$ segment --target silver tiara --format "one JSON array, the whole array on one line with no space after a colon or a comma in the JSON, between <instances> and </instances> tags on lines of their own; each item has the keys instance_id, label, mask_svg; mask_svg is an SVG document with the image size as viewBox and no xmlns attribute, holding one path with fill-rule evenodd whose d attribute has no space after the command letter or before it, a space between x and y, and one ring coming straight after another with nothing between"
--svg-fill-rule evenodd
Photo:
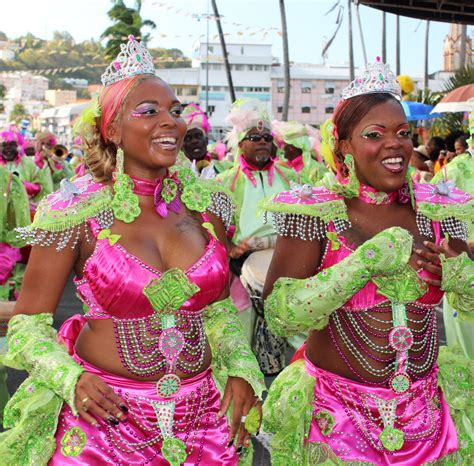
<instances>
[{"instance_id":1,"label":"silver tiara","mask_svg":"<svg viewBox=\"0 0 474 466\"><path fill-rule=\"evenodd\" d=\"M401 101L402 94L400 85L394 74L390 69L389 65L381 62L380 57L377 57L375 64L368 64L367 67L362 76L358 77L342 90L342 99L345 100L359 95L371 93L389 93Z\"/></svg>"},{"instance_id":2,"label":"silver tiara","mask_svg":"<svg viewBox=\"0 0 474 466\"><path fill-rule=\"evenodd\" d=\"M108 66L106 70L101 76L102 85L107 86L113 84L121 80L129 78L136 75L149 74L155 75L155 67L150 53L142 43L137 41L134 36L130 35L127 44L120 44L121 50L114 61Z\"/></svg>"}]
</instances>

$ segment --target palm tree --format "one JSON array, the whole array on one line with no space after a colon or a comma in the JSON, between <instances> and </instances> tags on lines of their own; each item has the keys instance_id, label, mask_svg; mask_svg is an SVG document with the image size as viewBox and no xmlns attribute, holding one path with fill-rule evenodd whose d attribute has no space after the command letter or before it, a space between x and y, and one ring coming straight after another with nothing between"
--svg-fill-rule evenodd
<instances>
[{"instance_id":1,"label":"palm tree","mask_svg":"<svg viewBox=\"0 0 474 466\"><path fill-rule=\"evenodd\" d=\"M120 50L120 44L126 41L129 35L133 35L138 40L140 40L146 44L150 38L150 33L142 34L142 28L147 27L155 29L156 25L153 21L146 19L142 19L140 12L142 4L142 0L136 0L135 4L135 8L130 8L126 6L123 0L113 0L113 7L108 11L108 17L116 23L104 30L101 36L102 39L107 39L105 54L108 59L114 59Z\"/></svg>"},{"instance_id":2,"label":"palm tree","mask_svg":"<svg viewBox=\"0 0 474 466\"><path fill-rule=\"evenodd\" d=\"M282 114L282 121L287 121L288 117L290 94L290 68L289 59L288 36L286 18L286 14L284 0L279 0L282 28L283 51L284 73L284 98Z\"/></svg>"},{"instance_id":3,"label":"palm tree","mask_svg":"<svg viewBox=\"0 0 474 466\"><path fill-rule=\"evenodd\" d=\"M236 98L233 83L232 76L229 63L228 56L225 39L223 32L219 14L216 1L215 0L211 0L212 6L220 40L221 45L223 53L224 63L229 88L231 103L235 102ZM208 62L206 65L208 70L209 65ZM207 111L207 105L206 107L206 113Z\"/></svg>"}]
</instances>

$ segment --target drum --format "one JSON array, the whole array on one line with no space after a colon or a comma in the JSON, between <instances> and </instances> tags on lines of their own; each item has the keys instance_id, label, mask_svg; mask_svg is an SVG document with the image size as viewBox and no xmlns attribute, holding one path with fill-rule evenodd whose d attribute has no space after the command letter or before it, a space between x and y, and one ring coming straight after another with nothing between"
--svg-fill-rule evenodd
<instances>
[{"instance_id":1,"label":"drum","mask_svg":"<svg viewBox=\"0 0 474 466\"><path fill-rule=\"evenodd\" d=\"M262 296L264 284L273 254L274 249L266 249L253 253L247 258L242 267L242 272L240 278L243 285L248 292L252 303L252 307L256 315L252 338L252 349L256 356L260 366L261 371L267 376L271 376L276 375L284 369L285 365L285 355L287 344L285 339L272 334L268 328L264 316L263 301Z\"/></svg>"}]
</instances>

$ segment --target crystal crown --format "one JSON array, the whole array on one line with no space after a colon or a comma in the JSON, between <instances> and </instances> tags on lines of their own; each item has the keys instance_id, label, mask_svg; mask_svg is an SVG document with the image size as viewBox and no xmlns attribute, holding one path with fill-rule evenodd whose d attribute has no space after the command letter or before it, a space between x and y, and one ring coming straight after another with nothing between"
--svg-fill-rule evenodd
<instances>
[{"instance_id":1,"label":"crystal crown","mask_svg":"<svg viewBox=\"0 0 474 466\"><path fill-rule=\"evenodd\" d=\"M362 76L358 77L342 90L342 99L345 100L359 95L371 93L389 93L401 101L402 94L400 85L394 74L390 69L389 65L381 62L380 57L377 57L375 63L366 65L367 67Z\"/></svg>"},{"instance_id":2,"label":"crystal crown","mask_svg":"<svg viewBox=\"0 0 474 466\"><path fill-rule=\"evenodd\" d=\"M155 68L152 56L143 44L137 41L134 36L130 35L127 44L120 44L121 50L114 61L108 66L106 70L101 76L102 85L107 86L113 84L121 80L129 78L136 75L149 74L155 75Z\"/></svg>"}]
</instances>

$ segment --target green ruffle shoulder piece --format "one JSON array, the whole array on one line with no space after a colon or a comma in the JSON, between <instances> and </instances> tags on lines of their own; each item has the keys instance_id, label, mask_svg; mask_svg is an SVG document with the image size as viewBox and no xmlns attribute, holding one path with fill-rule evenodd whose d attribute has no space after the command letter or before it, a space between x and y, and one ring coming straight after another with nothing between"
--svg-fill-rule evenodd
<instances>
[{"instance_id":1,"label":"green ruffle shoulder piece","mask_svg":"<svg viewBox=\"0 0 474 466\"><path fill-rule=\"evenodd\" d=\"M32 224L25 228L17 229L19 235L31 245L50 246L55 243L58 251L62 250L70 243L73 248L77 243L83 228L87 236L86 219L96 217L103 228L109 228L113 222L113 214L111 207L113 193L110 187L93 181L91 175L86 175L72 182L64 179L61 183L61 189L51 194L40 202Z\"/></svg>"},{"instance_id":2,"label":"green ruffle shoulder piece","mask_svg":"<svg viewBox=\"0 0 474 466\"><path fill-rule=\"evenodd\" d=\"M294 237L306 240L312 240L317 239L321 242L326 236L328 223L332 221L336 224L338 232L344 231L349 225L347 210L343 197L323 186L313 187L309 185L300 185L292 184L291 189L260 201L259 206L262 211L272 213L274 225L278 235Z\"/></svg>"},{"instance_id":3,"label":"green ruffle shoulder piece","mask_svg":"<svg viewBox=\"0 0 474 466\"><path fill-rule=\"evenodd\" d=\"M439 350L438 361L439 370L438 377L439 384L442 388L450 411L451 416L455 424L459 443L459 449L454 458L448 457L453 462L448 464L455 464L470 465L474 464L474 361L465 357L459 346L451 347L441 346ZM454 461L456 458L460 462Z\"/></svg>"},{"instance_id":4,"label":"green ruffle shoulder piece","mask_svg":"<svg viewBox=\"0 0 474 466\"><path fill-rule=\"evenodd\" d=\"M431 222L433 221L440 222L441 230L442 234L454 238L466 241L472 232L474 216L474 198L469 194L456 188L454 180L441 180L436 184L425 183L419 184L414 183L414 193L417 215L417 223L421 230L425 235L433 237Z\"/></svg>"},{"instance_id":5,"label":"green ruffle shoulder piece","mask_svg":"<svg viewBox=\"0 0 474 466\"><path fill-rule=\"evenodd\" d=\"M181 200L189 210L200 212L208 211L221 219L227 230L230 227L235 209L235 205L232 193L224 186L213 178L203 178L196 175L193 170L184 166L175 166L172 173L176 173L181 183Z\"/></svg>"},{"instance_id":6,"label":"green ruffle shoulder piece","mask_svg":"<svg viewBox=\"0 0 474 466\"><path fill-rule=\"evenodd\" d=\"M308 434L312 415L312 399L315 383L315 379L306 373L303 360L298 360L289 366L275 379L270 388L263 409L263 427L265 432L273 434L270 445L271 445L272 466L305 465L306 461L305 440Z\"/></svg>"}]
</instances>

